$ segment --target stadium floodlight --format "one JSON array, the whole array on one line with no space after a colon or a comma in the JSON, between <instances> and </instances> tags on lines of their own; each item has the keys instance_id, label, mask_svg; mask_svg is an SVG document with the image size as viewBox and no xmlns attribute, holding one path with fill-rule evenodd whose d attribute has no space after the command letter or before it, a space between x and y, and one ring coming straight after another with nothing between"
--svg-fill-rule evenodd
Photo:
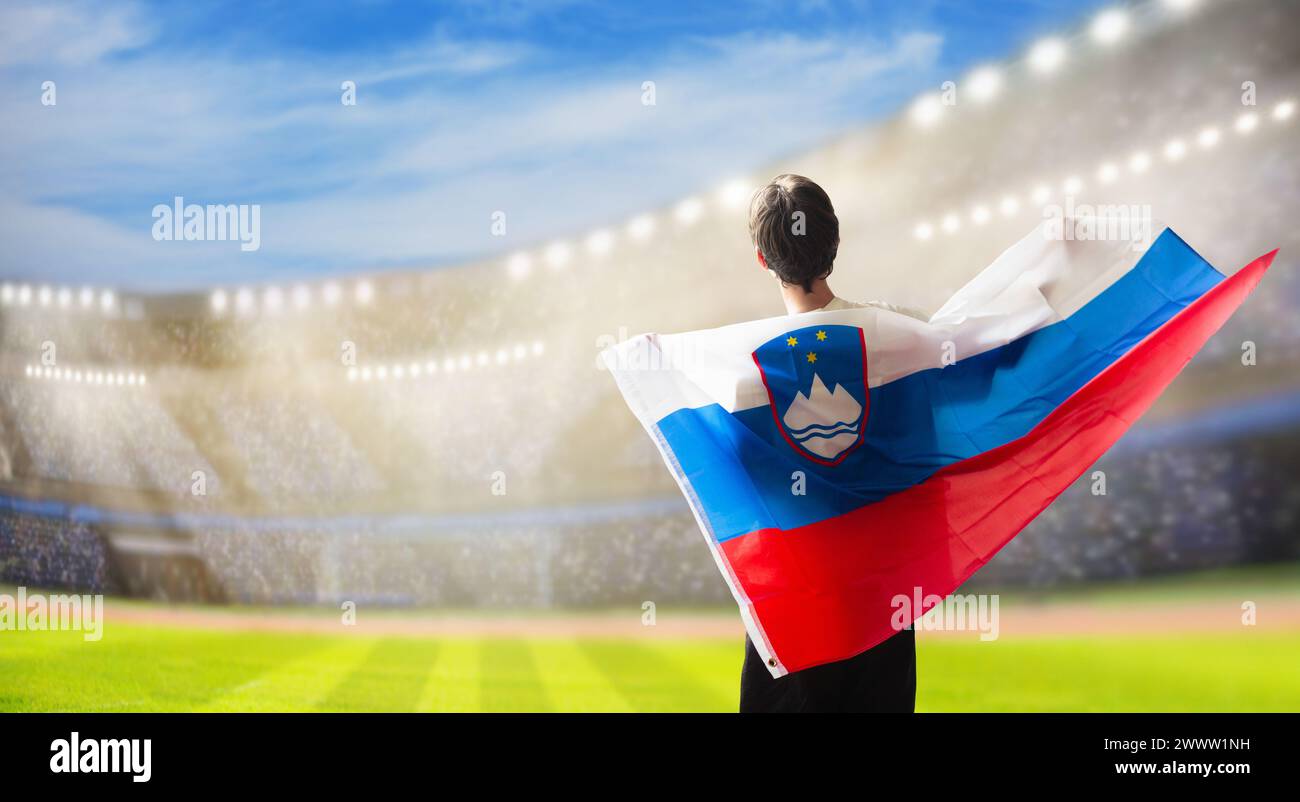
<instances>
[{"instance_id":1,"label":"stadium floodlight","mask_svg":"<svg viewBox=\"0 0 1300 802\"><path fill-rule=\"evenodd\" d=\"M405 376L405 369L401 364L393 366L392 373L394 379L399 380L403 379Z\"/></svg>"},{"instance_id":2,"label":"stadium floodlight","mask_svg":"<svg viewBox=\"0 0 1300 802\"><path fill-rule=\"evenodd\" d=\"M111 290L105 290L101 292L100 299L100 305L101 309L104 313L108 313L114 309L116 302L114 294Z\"/></svg>"},{"instance_id":3,"label":"stadium floodlight","mask_svg":"<svg viewBox=\"0 0 1300 802\"><path fill-rule=\"evenodd\" d=\"M1020 208L1020 203L1018 199L1013 196L1006 196L1000 201L999 208L1003 216L1010 216L1015 214Z\"/></svg>"},{"instance_id":4,"label":"stadium floodlight","mask_svg":"<svg viewBox=\"0 0 1300 802\"><path fill-rule=\"evenodd\" d=\"M1129 167L1132 172L1137 173L1145 172L1149 167L1151 163L1150 155L1144 152L1137 152L1130 157L1129 162Z\"/></svg>"},{"instance_id":5,"label":"stadium floodlight","mask_svg":"<svg viewBox=\"0 0 1300 802\"><path fill-rule=\"evenodd\" d=\"M127 376L127 383L131 386L135 386L137 382L137 375L133 372L129 372Z\"/></svg>"},{"instance_id":6,"label":"stadium floodlight","mask_svg":"<svg viewBox=\"0 0 1300 802\"><path fill-rule=\"evenodd\" d=\"M971 99L981 102L986 102L996 97L1002 88L1002 73L997 67L988 66L975 69L965 80L966 90Z\"/></svg>"},{"instance_id":7,"label":"stadium floodlight","mask_svg":"<svg viewBox=\"0 0 1300 802\"><path fill-rule=\"evenodd\" d=\"M742 179L734 179L724 183L717 193L718 201L721 207L727 210L735 210L743 208L750 195L750 184Z\"/></svg>"},{"instance_id":8,"label":"stadium floodlight","mask_svg":"<svg viewBox=\"0 0 1300 802\"><path fill-rule=\"evenodd\" d=\"M54 371L53 378L57 381L62 380L63 376L63 372L61 368L56 368Z\"/></svg>"},{"instance_id":9,"label":"stadium floodlight","mask_svg":"<svg viewBox=\"0 0 1300 802\"><path fill-rule=\"evenodd\" d=\"M509 355L506 349L502 348L496 352L496 362L499 366L508 363Z\"/></svg>"},{"instance_id":10,"label":"stadium floodlight","mask_svg":"<svg viewBox=\"0 0 1300 802\"><path fill-rule=\"evenodd\" d=\"M57 294L57 302L59 307L65 309L70 307L72 300L72 292L66 287L60 289Z\"/></svg>"},{"instance_id":11,"label":"stadium floodlight","mask_svg":"<svg viewBox=\"0 0 1300 802\"><path fill-rule=\"evenodd\" d=\"M92 307L94 302L94 290L90 287L83 287L79 294L79 300L80 306L84 309L88 309Z\"/></svg>"},{"instance_id":12,"label":"stadium floodlight","mask_svg":"<svg viewBox=\"0 0 1300 802\"><path fill-rule=\"evenodd\" d=\"M278 313L281 309L283 305L283 294L280 288L275 286L270 286L263 293L263 309L267 312L273 314Z\"/></svg>"},{"instance_id":13,"label":"stadium floodlight","mask_svg":"<svg viewBox=\"0 0 1300 802\"><path fill-rule=\"evenodd\" d=\"M14 287L10 284L6 283L0 286L0 304L9 305L13 303L15 296L15 292Z\"/></svg>"},{"instance_id":14,"label":"stadium floodlight","mask_svg":"<svg viewBox=\"0 0 1300 802\"><path fill-rule=\"evenodd\" d=\"M27 306L31 303L32 291L29 285L23 285L18 288L17 296L18 304L21 306Z\"/></svg>"},{"instance_id":15,"label":"stadium floodlight","mask_svg":"<svg viewBox=\"0 0 1300 802\"><path fill-rule=\"evenodd\" d=\"M987 222L991 216L989 209L986 206L980 205L974 208L971 213L971 221L977 225L981 225Z\"/></svg>"},{"instance_id":16,"label":"stadium floodlight","mask_svg":"<svg viewBox=\"0 0 1300 802\"><path fill-rule=\"evenodd\" d=\"M1189 10L1197 4L1198 0L1163 0L1164 5L1174 11L1180 12L1184 12Z\"/></svg>"},{"instance_id":17,"label":"stadium floodlight","mask_svg":"<svg viewBox=\"0 0 1300 802\"><path fill-rule=\"evenodd\" d=\"M655 228L655 221L653 217L647 214L643 214L632 219L627 226L627 233L633 239L639 241L643 241L649 237L653 232Z\"/></svg>"},{"instance_id":18,"label":"stadium floodlight","mask_svg":"<svg viewBox=\"0 0 1300 802\"><path fill-rule=\"evenodd\" d=\"M1079 193L1083 188L1082 178L1076 176L1070 176L1063 182L1062 189L1065 194L1072 195Z\"/></svg>"},{"instance_id":19,"label":"stadium floodlight","mask_svg":"<svg viewBox=\"0 0 1300 802\"><path fill-rule=\"evenodd\" d=\"M929 127L938 122L942 115L943 109L943 104L938 94L927 94L916 99L913 103L909 113L913 121L923 127Z\"/></svg>"},{"instance_id":20,"label":"stadium floodlight","mask_svg":"<svg viewBox=\"0 0 1300 802\"><path fill-rule=\"evenodd\" d=\"M33 367L29 364L25 366L25 373L27 377L32 377L33 373Z\"/></svg>"},{"instance_id":21,"label":"stadium floodlight","mask_svg":"<svg viewBox=\"0 0 1300 802\"><path fill-rule=\"evenodd\" d=\"M1200 132L1197 139L1198 143L1201 147L1206 149L1214 147L1220 141L1220 133L1218 129L1214 127L1207 127Z\"/></svg>"},{"instance_id":22,"label":"stadium floodlight","mask_svg":"<svg viewBox=\"0 0 1300 802\"><path fill-rule=\"evenodd\" d=\"M517 280L523 279L531 272L532 266L532 259L527 253L519 252L512 255L507 262L507 272L510 277Z\"/></svg>"},{"instance_id":23,"label":"stadium floodlight","mask_svg":"<svg viewBox=\"0 0 1300 802\"><path fill-rule=\"evenodd\" d=\"M527 355L527 349L525 345L521 343L516 345L513 351L513 355L516 361L522 360Z\"/></svg>"},{"instance_id":24,"label":"stadium floodlight","mask_svg":"<svg viewBox=\"0 0 1300 802\"><path fill-rule=\"evenodd\" d=\"M467 370L473 367L473 359L468 355L462 355L456 363L460 370Z\"/></svg>"},{"instance_id":25,"label":"stadium floodlight","mask_svg":"<svg viewBox=\"0 0 1300 802\"><path fill-rule=\"evenodd\" d=\"M1103 44L1112 44L1120 40L1127 31L1129 24L1128 14L1119 9L1109 9L1098 14L1091 27L1091 33L1094 39Z\"/></svg>"},{"instance_id":26,"label":"stadium floodlight","mask_svg":"<svg viewBox=\"0 0 1300 802\"><path fill-rule=\"evenodd\" d=\"M455 371L456 367L456 362L451 358L444 359L443 368L444 371L450 373Z\"/></svg>"},{"instance_id":27,"label":"stadium floodlight","mask_svg":"<svg viewBox=\"0 0 1300 802\"><path fill-rule=\"evenodd\" d=\"M354 296L357 303L364 306L369 304L373 300L374 294L374 288L370 281L363 279L356 284L354 291Z\"/></svg>"},{"instance_id":28,"label":"stadium floodlight","mask_svg":"<svg viewBox=\"0 0 1300 802\"><path fill-rule=\"evenodd\" d=\"M255 301L252 291L246 288L241 288L236 293L235 304L237 312L241 315L248 315L252 313L255 305Z\"/></svg>"},{"instance_id":29,"label":"stadium floodlight","mask_svg":"<svg viewBox=\"0 0 1300 802\"><path fill-rule=\"evenodd\" d=\"M372 372L369 367L361 368L360 374L361 382L366 383L370 381L372 377Z\"/></svg>"},{"instance_id":30,"label":"stadium floodlight","mask_svg":"<svg viewBox=\"0 0 1300 802\"><path fill-rule=\"evenodd\" d=\"M409 364L407 371L412 378L419 378L421 375L421 367L419 363L414 362Z\"/></svg>"},{"instance_id":31,"label":"stadium floodlight","mask_svg":"<svg viewBox=\"0 0 1300 802\"><path fill-rule=\"evenodd\" d=\"M476 365L481 367L489 364L489 355L485 352L479 352L476 357L475 361Z\"/></svg>"},{"instance_id":32,"label":"stadium floodlight","mask_svg":"<svg viewBox=\"0 0 1300 802\"><path fill-rule=\"evenodd\" d=\"M1293 101L1287 100L1279 103L1275 106L1272 112L1273 118L1278 121L1284 121L1289 119L1293 116L1295 109L1295 105Z\"/></svg>"},{"instance_id":33,"label":"stadium floodlight","mask_svg":"<svg viewBox=\"0 0 1300 802\"><path fill-rule=\"evenodd\" d=\"M1238 117L1234 125L1236 131L1242 134L1247 134L1253 131L1258 125L1258 117L1253 113L1245 113Z\"/></svg>"},{"instance_id":34,"label":"stadium floodlight","mask_svg":"<svg viewBox=\"0 0 1300 802\"><path fill-rule=\"evenodd\" d=\"M329 282L324 285L322 292L322 299L327 307L333 307L339 302L342 293L339 285L335 282Z\"/></svg>"},{"instance_id":35,"label":"stadium floodlight","mask_svg":"<svg viewBox=\"0 0 1300 802\"><path fill-rule=\"evenodd\" d=\"M919 223L914 229L914 236L920 240L928 240L932 238L934 232L933 227L930 223Z\"/></svg>"},{"instance_id":36,"label":"stadium floodlight","mask_svg":"<svg viewBox=\"0 0 1300 802\"><path fill-rule=\"evenodd\" d=\"M388 367L381 365L375 369L375 376L378 381L386 381L388 377Z\"/></svg>"},{"instance_id":37,"label":"stadium floodlight","mask_svg":"<svg viewBox=\"0 0 1300 802\"><path fill-rule=\"evenodd\" d=\"M211 294L210 303L212 311L218 314L224 313L229 305L228 296L224 290L218 289Z\"/></svg>"},{"instance_id":38,"label":"stadium floodlight","mask_svg":"<svg viewBox=\"0 0 1300 802\"><path fill-rule=\"evenodd\" d=\"M43 370L43 374L44 378L52 378L53 372L52 367L46 366Z\"/></svg>"},{"instance_id":39,"label":"stadium floodlight","mask_svg":"<svg viewBox=\"0 0 1300 802\"><path fill-rule=\"evenodd\" d=\"M139 378L139 384L142 386L147 383L147 377L142 373Z\"/></svg>"},{"instance_id":40,"label":"stadium floodlight","mask_svg":"<svg viewBox=\"0 0 1300 802\"><path fill-rule=\"evenodd\" d=\"M43 307L48 307L53 297L53 293L50 287L46 286L40 286L37 296L39 305Z\"/></svg>"},{"instance_id":41,"label":"stadium floodlight","mask_svg":"<svg viewBox=\"0 0 1300 802\"><path fill-rule=\"evenodd\" d=\"M1164 156L1170 161L1177 161L1182 159L1186 154L1186 144L1180 139L1175 139L1167 143L1164 149Z\"/></svg>"},{"instance_id":42,"label":"stadium floodlight","mask_svg":"<svg viewBox=\"0 0 1300 802\"><path fill-rule=\"evenodd\" d=\"M946 233L953 233L960 229L961 224L960 219L957 215L953 213L946 214L942 221L941 226Z\"/></svg>"},{"instance_id":43,"label":"stadium floodlight","mask_svg":"<svg viewBox=\"0 0 1300 802\"><path fill-rule=\"evenodd\" d=\"M558 241L551 244L545 249L544 258L547 266L553 269L559 269L565 267L571 259L572 253L571 245L564 241Z\"/></svg>"},{"instance_id":44,"label":"stadium floodlight","mask_svg":"<svg viewBox=\"0 0 1300 802\"><path fill-rule=\"evenodd\" d=\"M587 252L594 256L601 256L609 252L613 246L614 236L610 230L606 229L601 229L592 233L586 238L585 245Z\"/></svg>"},{"instance_id":45,"label":"stadium floodlight","mask_svg":"<svg viewBox=\"0 0 1300 802\"><path fill-rule=\"evenodd\" d=\"M310 304L311 297L310 290L306 285L299 284L294 287L292 291L292 298L293 306L298 310L305 310Z\"/></svg>"},{"instance_id":46,"label":"stadium floodlight","mask_svg":"<svg viewBox=\"0 0 1300 802\"><path fill-rule=\"evenodd\" d=\"M1101 183L1106 184L1112 183L1118 178L1119 170L1115 164L1107 162L1101 165L1098 171L1098 179Z\"/></svg>"},{"instance_id":47,"label":"stadium floodlight","mask_svg":"<svg viewBox=\"0 0 1300 802\"><path fill-rule=\"evenodd\" d=\"M1051 190L1046 184L1040 184L1032 192L1031 197L1034 203L1039 204L1045 204L1051 197Z\"/></svg>"},{"instance_id":48,"label":"stadium floodlight","mask_svg":"<svg viewBox=\"0 0 1300 802\"><path fill-rule=\"evenodd\" d=\"M437 364L434 360L430 360L425 363L424 368L426 374L434 374L437 370Z\"/></svg>"},{"instance_id":49,"label":"stadium floodlight","mask_svg":"<svg viewBox=\"0 0 1300 802\"><path fill-rule=\"evenodd\" d=\"M532 345L532 354L535 356L541 356L544 352L545 347L543 341L537 340Z\"/></svg>"},{"instance_id":50,"label":"stadium floodlight","mask_svg":"<svg viewBox=\"0 0 1300 802\"><path fill-rule=\"evenodd\" d=\"M77 383L82 383L83 379L83 372L79 370L74 373L74 381Z\"/></svg>"},{"instance_id":51,"label":"stadium floodlight","mask_svg":"<svg viewBox=\"0 0 1300 802\"><path fill-rule=\"evenodd\" d=\"M1030 50L1028 58L1029 64L1035 71L1046 74L1055 71L1065 60L1067 49L1064 41L1058 38L1049 38L1040 41Z\"/></svg>"},{"instance_id":52,"label":"stadium floodlight","mask_svg":"<svg viewBox=\"0 0 1300 802\"><path fill-rule=\"evenodd\" d=\"M701 218L704 209L703 204L698 198L691 197L682 201L675 207L674 214L675 219L681 224L688 226L693 224Z\"/></svg>"}]
</instances>

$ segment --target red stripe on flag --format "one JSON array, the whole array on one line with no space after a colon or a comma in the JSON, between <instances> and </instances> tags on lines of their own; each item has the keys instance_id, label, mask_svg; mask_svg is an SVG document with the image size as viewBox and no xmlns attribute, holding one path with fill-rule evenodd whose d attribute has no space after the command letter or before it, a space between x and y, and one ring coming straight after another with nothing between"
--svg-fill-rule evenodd
<instances>
[{"instance_id":1,"label":"red stripe on flag","mask_svg":"<svg viewBox=\"0 0 1300 802\"><path fill-rule=\"evenodd\" d=\"M792 530L764 529L720 543L762 632L782 669L793 671L854 656L893 635L894 597L912 598L918 587L923 595L947 596L975 572L1105 452L1153 402L1258 283L1276 254L1273 250L1215 286L1073 394L1024 437L942 469L921 484L844 515Z\"/></svg>"}]
</instances>

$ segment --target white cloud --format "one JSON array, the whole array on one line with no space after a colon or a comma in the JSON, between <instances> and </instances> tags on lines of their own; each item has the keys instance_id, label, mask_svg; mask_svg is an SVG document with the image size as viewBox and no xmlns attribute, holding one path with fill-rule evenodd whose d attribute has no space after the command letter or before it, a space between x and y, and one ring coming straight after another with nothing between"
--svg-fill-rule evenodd
<instances>
[{"instance_id":1,"label":"white cloud","mask_svg":"<svg viewBox=\"0 0 1300 802\"><path fill-rule=\"evenodd\" d=\"M79 2L42 2L38 3L8 3L0 8L0 68L19 64L38 63L44 65L86 65L112 53L141 46L152 38L151 27L135 6L105 6Z\"/></svg>"},{"instance_id":2,"label":"white cloud","mask_svg":"<svg viewBox=\"0 0 1300 802\"><path fill-rule=\"evenodd\" d=\"M24 52L31 53L76 30L82 43L68 46L69 77L60 81L58 107L45 109L29 86L0 81L0 181L11 215L0 227L25 264L41 264L52 281L91 280L83 271L115 271L129 284L172 288L248 278L264 270L361 269L397 263L442 262L566 235L672 200L814 144L870 114L874 105L902 95L905 78L936 63L942 40L930 33L912 33L883 42L853 30L821 38L751 34L683 43L652 64L579 72L544 68L547 54L509 41L461 41L437 30L418 45L367 58L270 57L253 61L202 51L168 59L145 50L126 60L94 60L142 41L129 6L110 16L78 6L60 6L60 23L23 23ZM198 203L261 203L263 249L252 259L216 243L154 243L149 237L151 207L177 195ZM489 215L500 208L509 214L509 243L488 236ZM348 108L338 102L341 80L357 80L359 104ZM642 80L657 82L659 104L647 109L640 102ZM109 32L90 36L96 20Z\"/></svg>"}]
</instances>

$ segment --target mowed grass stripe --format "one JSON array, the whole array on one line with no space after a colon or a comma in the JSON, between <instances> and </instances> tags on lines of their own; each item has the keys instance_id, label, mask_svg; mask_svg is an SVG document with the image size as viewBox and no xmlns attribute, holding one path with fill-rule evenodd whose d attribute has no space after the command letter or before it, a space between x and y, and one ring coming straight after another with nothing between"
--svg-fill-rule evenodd
<instances>
[{"instance_id":1,"label":"mowed grass stripe","mask_svg":"<svg viewBox=\"0 0 1300 802\"><path fill-rule=\"evenodd\" d=\"M417 710L423 712L477 712L481 709L480 700L480 642L475 639L458 638L440 641L438 658L427 678L423 691L416 705Z\"/></svg>"},{"instance_id":2,"label":"mowed grass stripe","mask_svg":"<svg viewBox=\"0 0 1300 802\"><path fill-rule=\"evenodd\" d=\"M131 711L196 709L229 689L243 685L289 661L309 655L326 645L326 638L288 638L262 633L239 633L119 624L110 624L99 642L85 642L80 632L0 632L0 673L11 680L0 684L0 710L55 711Z\"/></svg>"},{"instance_id":3,"label":"mowed grass stripe","mask_svg":"<svg viewBox=\"0 0 1300 802\"><path fill-rule=\"evenodd\" d=\"M374 639L354 637L331 637L324 648L283 663L273 670L230 690L198 709L204 711L290 712L311 711L364 660L374 645Z\"/></svg>"},{"instance_id":4,"label":"mowed grass stripe","mask_svg":"<svg viewBox=\"0 0 1300 802\"><path fill-rule=\"evenodd\" d=\"M697 711L728 711L736 709L734 701L713 687L699 683L691 673L683 671L675 661L666 657L666 652L698 650L699 643L658 642L647 644L624 640L585 640L579 642L580 648L591 662L620 693L635 710L644 712Z\"/></svg>"},{"instance_id":5,"label":"mowed grass stripe","mask_svg":"<svg viewBox=\"0 0 1300 802\"><path fill-rule=\"evenodd\" d=\"M437 659L439 644L436 640L425 638L387 638L379 641L317 707L321 710L351 712L415 712L427 679Z\"/></svg>"},{"instance_id":6,"label":"mowed grass stripe","mask_svg":"<svg viewBox=\"0 0 1300 802\"><path fill-rule=\"evenodd\" d=\"M540 678L529 641L517 639L492 638L482 641L479 666L480 676L481 709L486 712L545 712L554 709Z\"/></svg>"},{"instance_id":7,"label":"mowed grass stripe","mask_svg":"<svg viewBox=\"0 0 1300 802\"><path fill-rule=\"evenodd\" d=\"M550 699L563 700L563 709L567 712L628 712L634 710L633 704L610 682L608 677L594 665L575 640L565 639L531 641L531 645L537 668Z\"/></svg>"}]
</instances>

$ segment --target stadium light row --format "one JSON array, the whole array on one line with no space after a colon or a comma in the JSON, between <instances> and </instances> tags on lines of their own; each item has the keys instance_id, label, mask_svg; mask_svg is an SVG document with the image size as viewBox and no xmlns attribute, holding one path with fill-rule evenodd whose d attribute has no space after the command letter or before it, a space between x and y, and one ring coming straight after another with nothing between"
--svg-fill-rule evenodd
<instances>
[{"instance_id":1,"label":"stadium light row","mask_svg":"<svg viewBox=\"0 0 1300 802\"><path fill-rule=\"evenodd\" d=\"M347 381L360 383L413 380L495 366L500 366L542 356L546 350L543 341L536 341L529 345L521 343L511 348L501 348L492 353L484 350L474 355L465 354L458 357L446 357L441 360L431 359L364 367L350 366L346 372Z\"/></svg>"},{"instance_id":2,"label":"stadium light row","mask_svg":"<svg viewBox=\"0 0 1300 802\"><path fill-rule=\"evenodd\" d=\"M1070 44L1064 36L1048 36L1034 43L1025 54L1023 62L1031 73L1041 76L1047 76L1061 69L1069 59ZM1099 12L1088 27L1088 37L1096 44L1105 47L1116 45L1128 37L1134 26L1133 14L1124 8L1114 7ZM979 103L990 102L1000 94L1006 70L992 64L974 69L961 83L964 96ZM937 93L926 93L915 99L910 107L909 115L914 123L922 127L930 127L941 120L947 107ZM1170 13L1181 14L1190 11L1204 0L1159 0Z\"/></svg>"},{"instance_id":3,"label":"stadium light row","mask_svg":"<svg viewBox=\"0 0 1300 802\"><path fill-rule=\"evenodd\" d=\"M126 386L138 387L147 385L147 377L144 373L94 370L68 367L41 366L28 364L25 369L25 374L28 379L91 385Z\"/></svg>"},{"instance_id":4,"label":"stadium light row","mask_svg":"<svg viewBox=\"0 0 1300 802\"><path fill-rule=\"evenodd\" d=\"M505 263L507 275L514 280L523 280L532 274L539 263L550 270L562 270L571 263L579 249L578 244L567 240L559 240L548 244L535 251L519 251L508 257ZM727 211L734 211L743 207L749 199L752 188L749 182L738 178L723 184L715 193L718 206ZM590 233L581 241L581 249L590 258L598 260L607 255L617 243L619 229L603 228ZM671 211L671 220L683 229L692 226L702 219L707 210L706 198L693 196L682 200ZM661 225L654 215L642 214L627 221L622 228L622 233L630 242L645 242Z\"/></svg>"},{"instance_id":5,"label":"stadium light row","mask_svg":"<svg viewBox=\"0 0 1300 802\"><path fill-rule=\"evenodd\" d=\"M51 308L73 311L92 311L97 310L104 314L111 314L117 311L117 298L113 290L84 287L77 290L67 287L54 287L46 285L34 287L29 284L0 283L0 306L9 307L28 307Z\"/></svg>"},{"instance_id":6,"label":"stadium light row","mask_svg":"<svg viewBox=\"0 0 1300 802\"><path fill-rule=\"evenodd\" d=\"M258 291L248 288L241 288L231 292L224 289L214 290L209 297L209 305L212 312L219 317L232 311L237 316L246 317L254 314L275 315L285 311L304 311L317 304L329 308L336 307L346 299L358 306L367 306L374 300L374 286L368 279L362 279L352 283L346 291L340 282L330 281L315 289L306 284L299 284L287 289L276 286L263 287Z\"/></svg>"},{"instance_id":7,"label":"stadium light row","mask_svg":"<svg viewBox=\"0 0 1300 802\"><path fill-rule=\"evenodd\" d=\"M1206 126L1193 138L1175 138L1168 141L1159 153L1167 163L1177 163L1190 154L1194 146L1202 150L1211 150L1224 138L1221 129L1215 126ZM1126 161L1106 160L1097 169L1095 177L1098 184L1109 185L1119 180L1123 173L1122 162L1132 176L1145 173L1157 160L1149 151L1140 150L1130 155ZM948 234L955 234L963 227L963 216L951 211L935 223L928 221L919 222L912 231L917 240L927 241L933 238L938 230ZM1259 127L1260 117L1256 112L1247 112L1236 118L1231 128L1240 136L1248 136ZM1030 204L1022 204L1020 198L1012 193L1002 196L996 207L1004 217L1011 217ZM1295 117L1296 101L1286 100L1275 105L1269 116L1277 123L1284 123ZM1041 206L1057 196L1050 184L1040 183L1027 193L1031 203ZM1084 189L1085 181L1080 174L1071 174L1060 182L1060 192L1067 196L1076 195ZM978 204L971 209L967 218L972 224L982 225L993 219L993 206Z\"/></svg>"}]
</instances>

